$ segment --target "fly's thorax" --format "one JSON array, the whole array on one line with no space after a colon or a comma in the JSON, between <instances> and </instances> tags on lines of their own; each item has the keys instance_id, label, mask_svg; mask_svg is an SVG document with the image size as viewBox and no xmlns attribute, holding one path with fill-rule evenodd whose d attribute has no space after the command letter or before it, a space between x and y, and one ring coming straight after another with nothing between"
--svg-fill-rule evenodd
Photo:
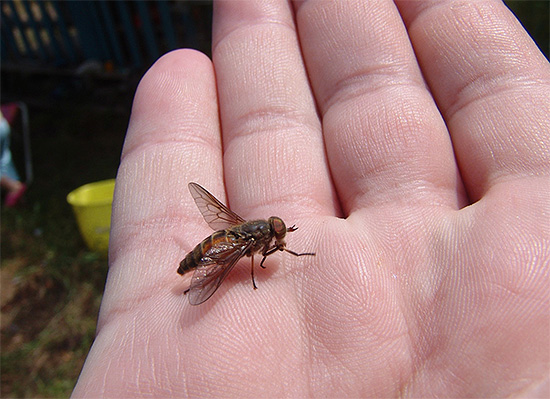
<instances>
[{"instance_id":1,"label":"fly's thorax","mask_svg":"<svg viewBox=\"0 0 550 399\"><path fill-rule=\"evenodd\" d=\"M250 237L258 241L264 241L273 237L273 234L271 226L269 222L265 220L254 220L252 221L248 221L239 226L233 227L234 230Z\"/></svg>"},{"instance_id":2,"label":"fly's thorax","mask_svg":"<svg viewBox=\"0 0 550 399\"><path fill-rule=\"evenodd\" d=\"M246 254L249 255L259 251L266 247L269 247L274 237L274 235L270 223L266 220L254 220L252 221L248 221L238 226L233 227L232 229L235 233L240 235L245 240L250 240L250 247Z\"/></svg>"}]
</instances>

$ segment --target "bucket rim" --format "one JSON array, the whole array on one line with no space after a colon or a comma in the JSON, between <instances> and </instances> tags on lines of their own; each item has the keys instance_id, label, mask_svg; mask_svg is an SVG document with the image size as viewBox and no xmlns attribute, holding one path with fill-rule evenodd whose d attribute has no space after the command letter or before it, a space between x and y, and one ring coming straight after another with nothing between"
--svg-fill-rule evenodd
<instances>
[{"instance_id":1,"label":"bucket rim","mask_svg":"<svg viewBox=\"0 0 550 399\"><path fill-rule=\"evenodd\" d=\"M67 194L66 199L68 203L72 206L88 206L81 203L83 202L76 198L79 192L90 188L91 187L103 186L114 185L116 180L117 179L107 179L85 184L73 190ZM99 206L111 204L114 199L110 198L105 200L97 201L93 206Z\"/></svg>"}]
</instances>

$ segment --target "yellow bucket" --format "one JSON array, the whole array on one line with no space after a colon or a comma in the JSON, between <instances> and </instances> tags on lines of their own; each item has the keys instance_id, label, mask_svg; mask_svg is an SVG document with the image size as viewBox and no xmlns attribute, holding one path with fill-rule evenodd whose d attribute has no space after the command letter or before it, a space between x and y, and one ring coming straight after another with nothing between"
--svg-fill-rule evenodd
<instances>
[{"instance_id":1,"label":"yellow bucket","mask_svg":"<svg viewBox=\"0 0 550 399\"><path fill-rule=\"evenodd\" d=\"M115 182L113 179L96 182L84 185L74 190L67 195L67 202L72 206L80 232L87 246L93 251L106 255L108 250L111 211Z\"/></svg>"}]
</instances>

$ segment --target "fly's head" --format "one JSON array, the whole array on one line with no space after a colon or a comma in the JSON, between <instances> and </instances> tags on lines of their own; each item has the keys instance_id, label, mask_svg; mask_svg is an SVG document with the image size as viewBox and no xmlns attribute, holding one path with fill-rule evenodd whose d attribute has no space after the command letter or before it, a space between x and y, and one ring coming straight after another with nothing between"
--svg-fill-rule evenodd
<instances>
[{"instance_id":1,"label":"fly's head","mask_svg":"<svg viewBox=\"0 0 550 399\"><path fill-rule=\"evenodd\" d=\"M287 231L292 231L294 230L287 229L285 223L281 218L273 216L268 219L270 225L275 239L275 244L278 248L282 249L286 245L284 239L286 235Z\"/></svg>"}]
</instances>

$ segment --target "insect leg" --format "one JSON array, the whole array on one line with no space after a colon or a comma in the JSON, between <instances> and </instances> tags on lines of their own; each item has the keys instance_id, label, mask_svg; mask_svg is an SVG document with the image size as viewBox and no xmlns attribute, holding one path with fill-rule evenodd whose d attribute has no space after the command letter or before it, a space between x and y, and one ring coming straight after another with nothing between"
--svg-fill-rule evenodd
<instances>
[{"instance_id":1,"label":"insect leg","mask_svg":"<svg viewBox=\"0 0 550 399\"><path fill-rule=\"evenodd\" d=\"M276 245L262 253L263 257L263 258L260 264L261 268L266 268L263 264L265 263L264 262L268 256L274 253L278 250L283 251L285 251L293 255L298 257L301 256L314 256L317 254L313 253L297 253L284 247L285 246L276 246Z\"/></svg>"},{"instance_id":2,"label":"insect leg","mask_svg":"<svg viewBox=\"0 0 550 399\"><path fill-rule=\"evenodd\" d=\"M268 256L272 254L278 250L280 250L281 249L277 246L275 246L271 248L262 253L263 257L262 262L261 260L260 266L265 269L266 268L263 264L267 257Z\"/></svg>"},{"instance_id":3,"label":"insect leg","mask_svg":"<svg viewBox=\"0 0 550 399\"><path fill-rule=\"evenodd\" d=\"M301 256L314 256L317 254L313 253L297 253L293 251L286 248L285 248L281 250L283 250L293 255L298 257Z\"/></svg>"},{"instance_id":4,"label":"insect leg","mask_svg":"<svg viewBox=\"0 0 550 399\"><path fill-rule=\"evenodd\" d=\"M257 288L254 277L254 255L251 255L251 274L253 285L253 289L256 290Z\"/></svg>"}]
</instances>

